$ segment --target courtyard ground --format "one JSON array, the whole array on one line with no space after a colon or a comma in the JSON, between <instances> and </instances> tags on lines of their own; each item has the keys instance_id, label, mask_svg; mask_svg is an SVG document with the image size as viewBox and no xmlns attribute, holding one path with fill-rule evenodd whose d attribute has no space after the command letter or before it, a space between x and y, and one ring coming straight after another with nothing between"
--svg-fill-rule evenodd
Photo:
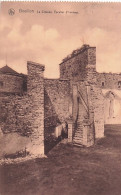
<instances>
[{"instance_id":1,"label":"courtyard ground","mask_svg":"<svg viewBox=\"0 0 121 195\"><path fill-rule=\"evenodd\" d=\"M88 148L80 148L65 144L61 144L56 147L48 154L48 158L32 160L18 164L4 165L0 166L0 195L121 195L121 126L107 126L105 129L105 138L98 140L96 144L92 147Z\"/></svg>"}]
</instances>

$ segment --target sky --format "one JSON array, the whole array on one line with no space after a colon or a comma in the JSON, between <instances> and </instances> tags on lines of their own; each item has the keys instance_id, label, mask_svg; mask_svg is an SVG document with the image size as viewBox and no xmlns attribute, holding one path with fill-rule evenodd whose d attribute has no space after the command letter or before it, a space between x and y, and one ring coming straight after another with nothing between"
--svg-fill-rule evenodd
<instances>
[{"instance_id":1,"label":"sky","mask_svg":"<svg viewBox=\"0 0 121 195\"><path fill-rule=\"evenodd\" d=\"M52 78L59 78L59 64L62 60L64 58L74 50L80 48L83 44L88 44L96 47L96 56L97 60L96 64L96 68L98 72L121 72L121 3L94 3L56 2L33 2L2 2L0 10L0 68L6 64L15 70L20 73L27 73L26 65L28 61L33 61L45 65L45 77ZM9 12L11 8L15 10L15 14L10 16ZM64 13L56 13L60 11ZM51 13L44 13L46 12L53 12Z\"/></svg>"}]
</instances>

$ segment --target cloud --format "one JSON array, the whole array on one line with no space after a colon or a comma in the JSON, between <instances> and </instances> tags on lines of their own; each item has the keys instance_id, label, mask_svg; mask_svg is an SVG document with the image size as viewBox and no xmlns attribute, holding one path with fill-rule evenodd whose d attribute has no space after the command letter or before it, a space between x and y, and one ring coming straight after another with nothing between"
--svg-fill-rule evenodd
<instances>
[{"instance_id":1,"label":"cloud","mask_svg":"<svg viewBox=\"0 0 121 195\"><path fill-rule=\"evenodd\" d=\"M29 30L22 32L23 25L22 21L18 18L15 19L13 24L11 21L8 21L4 18L2 18L2 22L7 22L0 26L2 26L0 30L1 40L0 42L2 49L0 52L1 58L1 62L0 66L3 66L5 63L5 57L7 52L8 64L16 70L20 72L22 72L26 73L26 61L29 60L35 61L40 63L45 64L46 67L45 76L49 77L58 77L59 75L59 64L63 58L75 48L79 46L77 38L67 39L63 39L59 33L55 28L50 28L44 29L43 25L33 24ZM5 37L3 32L4 32L6 28L9 28L6 35Z\"/></svg>"},{"instance_id":2,"label":"cloud","mask_svg":"<svg viewBox=\"0 0 121 195\"><path fill-rule=\"evenodd\" d=\"M16 18L12 20L5 17L1 17L0 31L0 37L1 35L0 43L2 50L0 50L0 57L1 55L0 64L1 68L6 63L5 58L7 52L8 63L11 67L15 69L16 71L26 73L26 61L31 60L40 63L45 64L46 69L45 70L45 77L59 77L59 64L64 57L65 57L75 49L80 47L82 44L82 38L84 38L85 43L89 44L92 46L96 46L97 50L97 71L112 71L116 72L121 71L120 60L121 59L120 54L121 46L120 33L116 33L115 31L108 31L102 28L92 27L94 28L86 28L82 30L81 34L74 36L68 34L68 37L64 38L59 31L55 28L44 28L44 25L37 24L33 24L30 28L25 28L25 24L23 22L20 18Z\"/></svg>"},{"instance_id":3,"label":"cloud","mask_svg":"<svg viewBox=\"0 0 121 195\"><path fill-rule=\"evenodd\" d=\"M94 28L90 29L87 29L83 34L86 43L96 47L97 66L97 70L100 72L121 72L121 38L120 33L113 31L108 31L101 28Z\"/></svg>"},{"instance_id":4,"label":"cloud","mask_svg":"<svg viewBox=\"0 0 121 195\"><path fill-rule=\"evenodd\" d=\"M7 52L8 60L8 64L15 68L16 66L16 70L18 69L23 72L24 70L25 64L25 60L33 60L35 61L39 59L40 59L42 64L47 61L46 58L49 58L48 63L50 62L51 64L51 58L49 53L50 53L54 50L56 43L57 45L57 40L60 36L56 29L50 28L46 30L45 30L43 26L39 25L32 25L31 29L23 33L22 30L23 25L21 20L17 18L18 19L15 19L13 24L8 22L5 18L1 18L1 23L0 33L1 37L0 44L2 49L0 52L1 58L1 62L2 64L5 59L6 54ZM8 30L6 37L3 32L4 32L6 28L9 28L9 32ZM17 64L20 64L21 61L21 69L20 67L18 68ZM3 64L0 65L3 66Z\"/></svg>"}]
</instances>

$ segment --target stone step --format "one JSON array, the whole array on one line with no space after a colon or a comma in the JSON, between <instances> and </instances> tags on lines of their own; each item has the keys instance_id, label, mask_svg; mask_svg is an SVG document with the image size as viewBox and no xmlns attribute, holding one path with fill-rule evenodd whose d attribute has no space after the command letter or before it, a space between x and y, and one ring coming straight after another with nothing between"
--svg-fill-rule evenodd
<instances>
[{"instance_id":1,"label":"stone step","mask_svg":"<svg viewBox=\"0 0 121 195\"><path fill-rule=\"evenodd\" d=\"M83 128L83 126L81 125L77 125L77 127Z\"/></svg>"},{"instance_id":2,"label":"stone step","mask_svg":"<svg viewBox=\"0 0 121 195\"><path fill-rule=\"evenodd\" d=\"M80 132L84 129L82 128L78 128L77 127L76 132Z\"/></svg>"},{"instance_id":3,"label":"stone step","mask_svg":"<svg viewBox=\"0 0 121 195\"><path fill-rule=\"evenodd\" d=\"M77 125L77 127L83 128L83 126L81 125Z\"/></svg>"},{"instance_id":4,"label":"stone step","mask_svg":"<svg viewBox=\"0 0 121 195\"><path fill-rule=\"evenodd\" d=\"M77 127L79 125L80 126L84 126L80 123L77 123Z\"/></svg>"},{"instance_id":5,"label":"stone step","mask_svg":"<svg viewBox=\"0 0 121 195\"><path fill-rule=\"evenodd\" d=\"M83 143L79 142L74 141L73 144L82 145L82 144Z\"/></svg>"},{"instance_id":6,"label":"stone step","mask_svg":"<svg viewBox=\"0 0 121 195\"><path fill-rule=\"evenodd\" d=\"M82 147L84 146L80 143L77 143L73 142L74 147L75 146Z\"/></svg>"},{"instance_id":7,"label":"stone step","mask_svg":"<svg viewBox=\"0 0 121 195\"><path fill-rule=\"evenodd\" d=\"M81 143L82 142L82 138L79 140L74 139L73 142L76 143Z\"/></svg>"},{"instance_id":8,"label":"stone step","mask_svg":"<svg viewBox=\"0 0 121 195\"><path fill-rule=\"evenodd\" d=\"M83 132L83 129L77 129L75 133L75 134L78 133L79 134Z\"/></svg>"},{"instance_id":9,"label":"stone step","mask_svg":"<svg viewBox=\"0 0 121 195\"><path fill-rule=\"evenodd\" d=\"M75 136L79 136L82 135L82 130L81 132L77 132L76 131Z\"/></svg>"},{"instance_id":10,"label":"stone step","mask_svg":"<svg viewBox=\"0 0 121 195\"><path fill-rule=\"evenodd\" d=\"M79 136L75 135L73 139L78 139L78 140L84 136L81 135L77 135Z\"/></svg>"},{"instance_id":11,"label":"stone step","mask_svg":"<svg viewBox=\"0 0 121 195\"><path fill-rule=\"evenodd\" d=\"M79 139L84 137L83 136L77 137L79 136L75 136L73 139L73 140L77 139L75 140L81 140Z\"/></svg>"},{"instance_id":12,"label":"stone step","mask_svg":"<svg viewBox=\"0 0 121 195\"><path fill-rule=\"evenodd\" d=\"M83 126L82 123L83 119L81 115L81 117L79 116L78 115L77 127L73 140L73 144L80 147L81 146L83 145L81 143L83 139L83 132L82 134L83 130Z\"/></svg>"},{"instance_id":13,"label":"stone step","mask_svg":"<svg viewBox=\"0 0 121 195\"><path fill-rule=\"evenodd\" d=\"M79 132L75 132L75 136L79 136L83 134L83 132L81 131L77 131Z\"/></svg>"},{"instance_id":14,"label":"stone step","mask_svg":"<svg viewBox=\"0 0 121 195\"><path fill-rule=\"evenodd\" d=\"M83 128L83 126L81 125L77 125L77 127Z\"/></svg>"},{"instance_id":15,"label":"stone step","mask_svg":"<svg viewBox=\"0 0 121 195\"><path fill-rule=\"evenodd\" d=\"M73 142L76 143L81 143L82 142L82 138L80 139L74 139Z\"/></svg>"},{"instance_id":16,"label":"stone step","mask_svg":"<svg viewBox=\"0 0 121 195\"><path fill-rule=\"evenodd\" d=\"M76 132L82 132L83 128L78 128L77 127Z\"/></svg>"},{"instance_id":17,"label":"stone step","mask_svg":"<svg viewBox=\"0 0 121 195\"><path fill-rule=\"evenodd\" d=\"M75 136L79 136L82 135L82 132L77 132L76 131Z\"/></svg>"},{"instance_id":18,"label":"stone step","mask_svg":"<svg viewBox=\"0 0 121 195\"><path fill-rule=\"evenodd\" d=\"M75 138L79 138L83 137L81 134L79 135L75 135L73 139Z\"/></svg>"},{"instance_id":19,"label":"stone step","mask_svg":"<svg viewBox=\"0 0 121 195\"><path fill-rule=\"evenodd\" d=\"M77 127L76 131L80 131L83 130L83 127Z\"/></svg>"},{"instance_id":20,"label":"stone step","mask_svg":"<svg viewBox=\"0 0 121 195\"><path fill-rule=\"evenodd\" d=\"M81 129L80 131L77 131L76 130L75 135L79 135L82 134L83 131Z\"/></svg>"},{"instance_id":21,"label":"stone step","mask_svg":"<svg viewBox=\"0 0 121 195\"><path fill-rule=\"evenodd\" d=\"M77 130L79 127L79 129L83 129L83 127L81 126L77 126Z\"/></svg>"}]
</instances>

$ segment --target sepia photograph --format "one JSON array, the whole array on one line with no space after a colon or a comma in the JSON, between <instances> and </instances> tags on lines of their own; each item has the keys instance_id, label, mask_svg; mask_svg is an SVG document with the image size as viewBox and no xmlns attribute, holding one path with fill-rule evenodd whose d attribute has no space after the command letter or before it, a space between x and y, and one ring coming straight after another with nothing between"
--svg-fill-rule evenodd
<instances>
[{"instance_id":1,"label":"sepia photograph","mask_svg":"<svg viewBox=\"0 0 121 195\"><path fill-rule=\"evenodd\" d=\"M0 195L121 195L121 3L97 2L44 2L10 1L6 2L2 1L0 4L0 113Z\"/></svg>"}]
</instances>

